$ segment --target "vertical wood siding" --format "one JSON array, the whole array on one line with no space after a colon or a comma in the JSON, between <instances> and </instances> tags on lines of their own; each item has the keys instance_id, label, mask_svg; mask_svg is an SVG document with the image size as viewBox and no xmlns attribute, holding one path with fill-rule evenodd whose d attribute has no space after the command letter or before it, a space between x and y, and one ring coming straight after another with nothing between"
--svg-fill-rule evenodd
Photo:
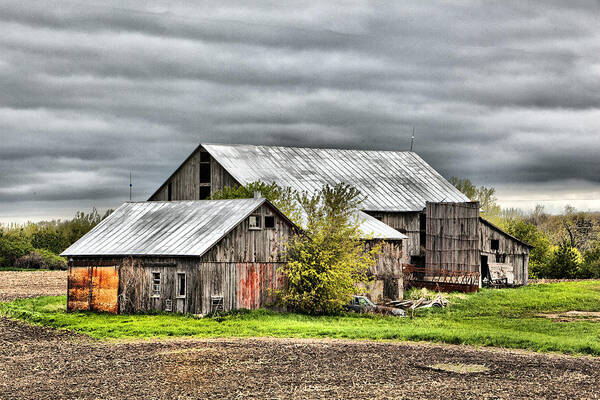
<instances>
[{"instance_id":1,"label":"vertical wood siding","mask_svg":"<svg viewBox=\"0 0 600 400\"><path fill-rule=\"evenodd\" d=\"M407 256L418 256L423 254L420 241L420 212L370 212L364 211L373 216L380 217L382 222L404 234L410 238L407 241Z\"/></svg>"},{"instance_id":2,"label":"vertical wood siding","mask_svg":"<svg viewBox=\"0 0 600 400\"><path fill-rule=\"evenodd\" d=\"M180 166L160 188L157 192L150 197L149 201L168 201L168 185L171 184L172 196L171 200L200 200L200 153L204 151L203 147L199 146ZM234 187L240 185L214 158L210 157L210 162L211 170L210 179L211 195L217 191L226 187Z\"/></svg>"},{"instance_id":3,"label":"vertical wood siding","mask_svg":"<svg viewBox=\"0 0 600 400\"><path fill-rule=\"evenodd\" d=\"M480 222L480 240L479 244L482 255L487 255L490 263L496 262L497 257L505 259L504 263L509 264L513 266L514 280L514 284L526 285L528 280L528 275L529 255L530 251L528 247L510 237L500 230L484 222ZM491 250L491 240L498 240L499 246L498 250Z\"/></svg>"},{"instance_id":4,"label":"vertical wood siding","mask_svg":"<svg viewBox=\"0 0 600 400\"><path fill-rule=\"evenodd\" d=\"M479 272L480 266L479 229L479 203L432 203L428 202L426 208L426 219L427 232L425 262L425 267L434 270Z\"/></svg>"}]
</instances>

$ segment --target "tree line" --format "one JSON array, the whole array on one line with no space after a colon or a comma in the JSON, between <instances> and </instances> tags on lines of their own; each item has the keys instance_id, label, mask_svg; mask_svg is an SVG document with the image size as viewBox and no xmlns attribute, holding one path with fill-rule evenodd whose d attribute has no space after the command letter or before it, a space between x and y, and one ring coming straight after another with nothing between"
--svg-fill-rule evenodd
<instances>
[{"instance_id":1,"label":"tree line","mask_svg":"<svg viewBox=\"0 0 600 400\"><path fill-rule=\"evenodd\" d=\"M528 213L516 208L502 209L497 203L494 187L477 187L468 179L460 179L453 177L450 182L473 201L479 201L481 205L481 215L510 234L533 246L530 255L529 278L572 279L600 278L600 213L579 211L568 204L560 215L552 215L546 212L542 205L537 205L534 210Z\"/></svg>"},{"instance_id":2,"label":"tree line","mask_svg":"<svg viewBox=\"0 0 600 400\"><path fill-rule=\"evenodd\" d=\"M57 220L43 221L35 223L0 225L0 267L5 268L66 269L67 265L66 259L58 255L89 231L112 212L112 209L101 215L94 209L90 212L77 212L74 218L66 220Z\"/></svg>"}]
</instances>

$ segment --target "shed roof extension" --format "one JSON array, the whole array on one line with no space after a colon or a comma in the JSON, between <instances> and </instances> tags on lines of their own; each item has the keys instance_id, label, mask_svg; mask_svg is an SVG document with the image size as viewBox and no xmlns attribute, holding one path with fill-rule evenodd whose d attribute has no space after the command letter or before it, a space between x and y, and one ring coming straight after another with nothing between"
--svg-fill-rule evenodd
<instances>
[{"instance_id":1,"label":"shed roof extension","mask_svg":"<svg viewBox=\"0 0 600 400\"><path fill-rule=\"evenodd\" d=\"M281 186L311 192L319 189L325 184L334 185L341 182L349 184L360 190L367 197L361 208L370 211L422 211L427 201L440 202L464 202L470 200L466 197L414 152L328 149L271 146L210 144L201 144L241 185L256 181L274 182Z\"/></svg>"}]
</instances>

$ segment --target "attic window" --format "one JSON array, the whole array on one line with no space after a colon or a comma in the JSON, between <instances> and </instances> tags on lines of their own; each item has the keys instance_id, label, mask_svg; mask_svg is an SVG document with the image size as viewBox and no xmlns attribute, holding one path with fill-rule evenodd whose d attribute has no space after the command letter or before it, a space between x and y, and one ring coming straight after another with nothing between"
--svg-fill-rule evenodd
<instances>
[{"instance_id":1,"label":"attic window","mask_svg":"<svg viewBox=\"0 0 600 400\"><path fill-rule=\"evenodd\" d=\"M202 151L204 152L200 152L200 162L210 162L210 154L208 152Z\"/></svg>"},{"instance_id":2,"label":"attic window","mask_svg":"<svg viewBox=\"0 0 600 400\"><path fill-rule=\"evenodd\" d=\"M170 182L168 183L167 192L167 200L170 201L172 200L172 183Z\"/></svg>"},{"instance_id":3,"label":"attic window","mask_svg":"<svg viewBox=\"0 0 600 400\"><path fill-rule=\"evenodd\" d=\"M265 229L273 229L275 226L275 217L273 216L265 216L264 219L264 225Z\"/></svg>"},{"instance_id":4,"label":"attic window","mask_svg":"<svg viewBox=\"0 0 600 400\"><path fill-rule=\"evenodd\" d=\"M252 230L260 230L261 228L261 216L259 215L250 215L248 220L249 224L249 229Z\"/></svg>"},{"instance_id":5,"label":"attic window","mask_svg":"<svg viewBox=\"0 0 600 400\"><path fill-rule=\"evenodd\" d=\"M201 186L200 188L200 192L199 194L200 200L204 200L209 198L211 195L211 190L210 186Z\"/></svg>"},{"instance_id":6,"label":"attic window","mask_svg":"<svg viewBox=\"0 0 600 400\"><path fill-rule=\"evenodd\" d=\"M491 250L499 250L499 240L495 239L492 239L490 243Z\"/></svg>"}]
</instances>

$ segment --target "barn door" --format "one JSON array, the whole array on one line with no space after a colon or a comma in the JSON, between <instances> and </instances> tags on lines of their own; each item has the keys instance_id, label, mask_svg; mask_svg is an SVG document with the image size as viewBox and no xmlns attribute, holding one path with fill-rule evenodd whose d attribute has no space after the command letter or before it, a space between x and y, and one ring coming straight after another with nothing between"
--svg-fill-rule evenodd
<instances>
[{"instance_id":1,"label":"barn door","mask_svg":"<svg viewBox=\"0 0 600 400\"><path fill-rule=\"evenodd\" d=\"M463 203L434 203L428 202L426 206L426 246L425 265L427 270L444 272L457 271L479 272L480 261L479 240L479 203L475 202Z\"/></svg>"}]
</instances>

